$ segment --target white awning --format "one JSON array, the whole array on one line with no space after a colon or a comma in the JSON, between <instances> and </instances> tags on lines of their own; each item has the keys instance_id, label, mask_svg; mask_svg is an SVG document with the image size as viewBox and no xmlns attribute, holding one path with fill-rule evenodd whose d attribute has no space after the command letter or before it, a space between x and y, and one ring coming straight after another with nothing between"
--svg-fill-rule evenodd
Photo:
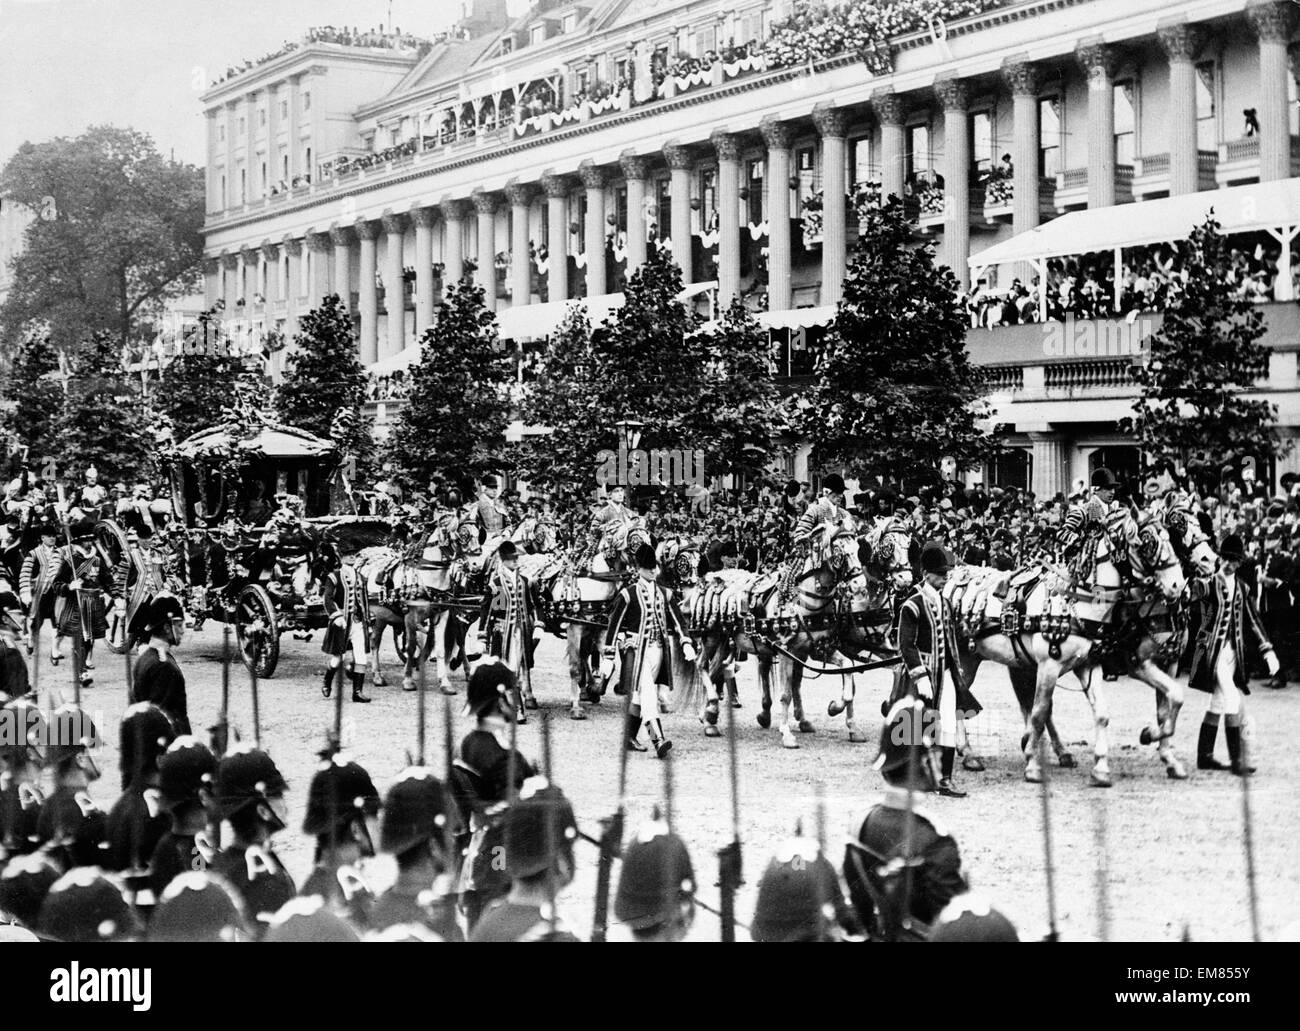
<instances>
[{"instance_id":1,"label":"white awning","mask_svg":"<svg viewBox=\"0 0 1300 1031\"><path fill-rule=\"evenodd\" d=\"M759 313L756 317L758 323L769 329L786 329L828 325L836 317L837 305L827 305L818 307L797 308Z\"/></svg>"},{"instance_id":2,"label":"white awning","mask_svg":"<svg viewBox=\"0 0 1300 1031\"><path fill-rule=\"evenodd\" d=\"M496 314L501 338L518 340L539 339L550 335L561 325L570 309L579 306L583 307L593 327L598 326L608 315L624 306L624 294L620 292L572 300L540 303L508 308Z\"/></svg>"},{"instance_id":3,"label":"white awning","mask_svg":"<svg viewBox=\"0 0 1300 1031\"><path fill-rule=\"evenodd\" d=\"M1280 228L1300 224L1300 179L1291 179L1222 189L1068 213L969 257L968 264L974 270L1003 264L1106 251L1183 239L1213 211L1225 235Z\"/></svg>"},{"instance_id":4,"label":"white awning","mask_svg":"<svg viewBox=\"0 0 1300 1031\"><path fill-rule=\"evenodd\" d=\"M382 376L406 369L419 361L421 350L421 345L417 343L405 348L401 351L366 367L366 372L372 376Z\"/></svg>"}]
</instances>

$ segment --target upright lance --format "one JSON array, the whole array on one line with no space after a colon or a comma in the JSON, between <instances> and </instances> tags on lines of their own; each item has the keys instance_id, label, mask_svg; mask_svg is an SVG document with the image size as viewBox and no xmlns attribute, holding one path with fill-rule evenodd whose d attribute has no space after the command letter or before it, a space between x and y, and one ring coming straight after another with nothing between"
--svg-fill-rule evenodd
<instances>
[{"instance_id":1,"label":"upright lance","mask_svg":"<svg viewBox=\"0 0 1300 1031\"><path fill-rule=\"evenodd\" d=\"M593 922L592 942L603 942L607 940L610 889L614 859L620 855L625 814L624 810L627 776L628 748L626 739L631 705L631 692L636 689L634 680L623 698L621 717L618 723L618 751L619 759L618 796L614 814L602 821ZM602 679L602 689L606 678Z\"/></svg>"},{"instance_id":2,"label":"upright lance","mask_svg":"<svg viewBox=\"0 0 1300 1031\"><path fill-rule=\"evenodd\" d=\"M728 701L726 705L727 716L728 764L731 792L732 841L718 852L719 870L721 941L734 943L736 925L735 896L739 886L743 883L743 867L740 826L740 810L735 712L734 705Z\"/></svg>"}]
</instances>

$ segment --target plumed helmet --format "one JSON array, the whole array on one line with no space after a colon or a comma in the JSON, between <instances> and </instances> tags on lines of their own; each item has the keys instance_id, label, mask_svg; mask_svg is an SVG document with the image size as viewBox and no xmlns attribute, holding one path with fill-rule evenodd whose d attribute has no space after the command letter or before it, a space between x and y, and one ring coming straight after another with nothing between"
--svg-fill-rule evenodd
<instances>
[{"instance_id":1,"label":"plumed helmet","mask_svg":"<svg viewBox=\"0 0 1300 1031\"><path fill-rule=\"evenodd\" d=\"M647 543L643 543L637 547L635 554L635 562L638 569L653 569L657 567L657 561L653 547Z\"/></svg>"},{"instance_id":2,"label":"plumed helmet","mask_svg":"<svg viewBox=\"0 0 1300 1031\"><path fill-rule=\"evenodd\" d=\"M924 755L924 703L910 695L899 700L885 715L885 724L882 729L879 753L873 765L890 785L905 787L910 783L917 790L928 790L930 766ZM913 750L917 753L913 761Z\"/></svg>"},{"instance_id":3,"label":"plumed helmet","mask_svg":"<svg viewBox=\"0 0 1300 1031\"><path fill-rule=\"evenodd\" d=\"M380 850L396 856L433 838L440 842L447 830L447 822L451 818L446 791L441 781L426 767L413 766L403 771L389 789L384 801L380 830Z\"/></svg>"},{"instance_id":4,"label":"plumed helmet","mask_svg":"<svg viewBox=\"0 0 1300 1031\"><path fill-rule=\"evenodd\" d=\"M318 895L296 897L286 902L273 916L263 941L270 942L360 942L360 938L350 926L327 908L324 900Z\"/></svg>"},{"instance_id":5,"label":"plumed helmet","mask_svg":"<svg viewBox=\"0 0 1300 1031\"><path fill-rule=\"evenodd\" d=\"M139 933L141 924L118 884L97 867L76 867L58 879L51 887L41 907L38 919L38 931L43 935L63 942L76 943L129 940Z\"/></svg>"},{"instance_id":6,"label":"plumed helmet","mask_svg":"<svg viewBox=\"0 0 1300 1031\"><path fill-rule=\"evenodd\" d=\"M1114 473L1109 469L1105 467L1098 467L1091 475L1091 487L1099 489L1115 489L1118 485L1118 481Z\"/></svg>"},{"instance_id":7,"label":"plumed helmet","mask_svg":"<svg viewBox=\"0 0 1300 1031\"><path fill-rule=\"evenodd\" d=\"M577 834L576 819L571 805L560 789L552 785L543 776L525 780L515 803L508 810L505 817L506 872L512 878L528 877L546 871L563 855L572 867L572 850Z\"/></svg>"},{"instance_id":8,"label":"plumed helmet","mask_svg":"<svg viewBox=\"0 0 1300 1031\"><path fill-rule=\"evenodd\" d=\"M30 762L42 765L44 751L48 742L48 729L45 718L38 705L29 696L8 701L0 711L0 758L11 770Z\"/></svg>"},{"instance_id":9,"label":"plumed helmet","mask_svg":"<svg viewBox=\"0 0 1300 1031\"><path fill-rule=\"evenodd\" d=\"M796 836L782 844L761 877L751 931L753 939L760 942L824 941L835 920L836 875L833 868L821 853L817 841Z\"/></svg>"},{"instance_id":10,"label":"plumed helmet","mask_svg":"<svg viewBox=\"0 0 1300 1031\"><path fill-rule=\"evenodd\" d=\"M126 791L133 782L156 771L159 760L176 737L175 728L166 713L153 703L135 703L127 709L120 725L119 740L122 790Z\"/></svg>"},{"instance_id":11,"label":"plumed helmet","mask_svg":"<svg viewBox=\"0 0 1300 1031\"><path fill-rule=\"evenodd\" d=\"M74 703L65 703L52 714L49 725L45 758L46 766L57 770L76 760L90 749L98 747L101 742L97 729L88 714L79 706Z\"/></svg>"},{"instance_id":12,"label":"plumed helmet","mask_svg":"<svg viewBox=\"0 0 1300 1031\"><path fill-rule=\"evenodd\" d=\"M160 634L169 629L175 630L179 624L183 628L185 616L184 609L179 599L172 593L164 591L154 596L140 611L135 619L134 634L138 641L147 641L151 635Z\"/></svg>"},{"instance_id":13,"label":"plumed helmet","mask_svg":"<svg viewBox=\"0 0 1300 1031\"><path fill-rule=\"evenodd\" d=\"M844 479L837 473L831 473L823 478L821 482L822 488L836 494L843 494L846 490L846 485Z\"/></svg>"},{"instance_id":14,"label":"plumed helmet","mask_svg":"<svg viewBox=\"0 0 1300 1031\"><path fill-rule=\"evenodd\" d=\"M198 802L200 789L210 791L214 788L218 767L217 759L205 743L192 735L183 735L173 740L166 753L158 759L159 787L163 805L169 809L184 804Z\"/></svg>"},{"instance_id":15,"label":"plumed helmet","mask_svg":"<svg viewBox=\"0 0 1300 1031\"><path fill-rule=\"evenodd\" d=\"M500 545L497 552L500 559L504 561L518 557L518 549L514 542L509 540L504 540Z\"/></svg>"},{"instance_id":16,"label":"plumed helmet","mask_svg":"<svg viewBox=\"0 0 1300 1031\"><path fill-rule=\"evenodd\" d=\"M332 825L346 824L355 816L376 816L379 811L379 797L370 775L362 766L339 753L334 755L319 766L310 784L303 832L312 835L321 835L329 832Z\"/></svg>"},{"instance_id":17,"label":"plumed helmet","mask_svg":"<svg viewBox=\"0 0 1300 1031\"><path fill-rule=\"evenodd\" d=\"M215 803L219 815L224 819L236 814L250 806L284 794L288 786L277 767L268 754L258 749L238 747L222 757L218 765Z\"/></svg>"},{"instance_id":18,"label":"plumed helmet","mask_svg":"<svg viewBox=\"0 0 1300 1031\"><path fill-rule=\"evenodd\" d=\"M41 907L51 888L61 875L57 866L45 853L36 852L11 858L0 873L0 911L30 928L35 927Z\"/></svg>"},{"instance_id":19,"label":"plumed helmet","mask_svg":"<svg viewBox=\"0 0 1300 1031\"><path fill-rule=\"evenodd\" d=\"M232 887L221 877L206 871L188 871L178 875L168 884L150 918L146 939L152 942L226 942L248 940L250 936L242 902Z\"/></svg>"},{"instance_id":20,"label":"plumed helmet","mask_svg":"<svg viewBox=\"0 0 1300 1031\"><path fill-rule=\"evenodd\" d=\"M955 565L955 558L951 552L939 542L932 541L925 544L921 551L920 560L922 571L926 573L938 573L951 571Z\"/></svg>"},{"instance_id":21,"label":"plumed helmet","mask_svg":"<svg viewBox=\"0 0 1300 1031\"><path fill-rule=\"evenodd\" d=\"M1245 557L1245 549L1241 537L1236 534L1228 534L1223 539L1219 548L1220 557L1226 561L1241 562Z\"/></svg>"},{"instance_id":22,"label":"plumed helmet","mask_svg":"<svg viewBox=\"0 0 1300 1031\"><path fill-rule=\"evenodd\" d=\"M967 892L953 898L939 915L931 934L929 941L958 942L1019 942L1015 927L1003 914L991 907L987 899L976 893Z\"/></svg>"},{"instance_id":23,"label":"plumed helmet","mask_svg":"<svg viewBox=\"0 0 1300 1031\"><path fill-rule=\"evenodd\" d=\"M683 840L671 833L666 822L655 820L647 823L624 850L622 867L614 908L616 918L637 931L659 926L677 914L682 903L692 899L697 886L689 853Z\"/></svg>"},{"instance_id":24,"label":"plumed helmet","mask_svg":"<svg viewBox=\"0 0 1300 1031\"><path fill-rule=\"evenodd\" d=\"M468 681L467 690L467 706L472 715L479 716L496 707L515 689L515 675L503 662L485 660L476 666Z\"/></svg>"}]
</instances>

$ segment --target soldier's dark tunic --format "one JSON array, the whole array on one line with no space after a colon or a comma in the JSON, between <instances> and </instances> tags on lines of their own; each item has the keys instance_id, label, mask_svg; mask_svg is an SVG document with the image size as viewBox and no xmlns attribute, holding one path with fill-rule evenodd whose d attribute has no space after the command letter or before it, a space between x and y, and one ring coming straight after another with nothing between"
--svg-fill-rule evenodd
<instances>
[{"instance_id":1,"label":"soldier's dark tunic","mask_svg":"<svg viewBox=\"0 0 1300 1031\"><path fill-rule=\"evenodd\" d=\"M422 892L413 890L401 884L396 884L376 899L369 912L370 927L380 930L400 924L418 924L428 928L448 942L459 942L465 939L455 917L454 906L449 904L449 900L437 899L422 903L420 897Z\"/></svg>"},{"instance_id":2,"label":"soldier's dark tunic","mask_svg":"<svg viewBox=\"0 0 1300 1031\"><path fill-rule=\"evenodd\" d=\"M26 854L36 850L40 846L39 824L43 801L42 795L36 787L16 779L8 771L0 775L0 851L9 856Z\"/></svg>"},{"instance_id":3,"label":"soldier's dark tunic","mask_svg":"<svg viewBox=\"0 0 1300 1031\"><path fill-rule=\"evenodd\" d=\"M967 886L961 871L960 855L956 841L937 827L932 818L913 809L912 855L925 861L913 870L910 913L916 919L930 925L951 899L965 891ZM892 793L871 809L860 828L858 839L874 856L862 864L878 893L884 887L875 872L879 866L904 854L907 831L906 804L901 793L897 796Z\"/></svg>"},{"instance_id":4,"label":"soldier's dark tunic","mask_svg":"<svg viewBox=\"0 0 1300 1031\"><path fill-rule=\"evenodd\" d=\"M165 659L161 658L157 649L151 647L146 649L134 666L132 687L130 697L131 703L151 702L163 710L172 720L178 735L191 734L187 711L187 701L184 675L174 656L169 653Z\"/></svg>"},{"instance_id":5,"label":"soldier's dark tunic","mask_svg":"<svg viewBox=\"0 0 1300 1031\"><path fill-rule=\"evenodd\" d=\"M579 938L565 928L563 922L559 922L553 935L550 922L538 907L516 904L507 901L489 910L472 930L469 938L469 942L497 942L550 941L579 942Z\"/></svg>"},{"instance_id":6,"label":"soldier's dark tunic","mask_svg":"<svg viewBox=\"0 0 1300 1031\"><path fill-rule=\"evenodd\" d=\"M370 911L374 903L374 895L355 869L348 865L333 868L317 865L312 870L298 893L302 897L318 896L340 916L351 923L353 927L363 930L371 927ZM342 901L339 906L334 908L335 895Z\"/></svg>"},{"instance_id":7,"label":"soldier's dark tunic","mask_svg":"<svg viewBox=\"0 0 1300 1031\"><path fill-rule=\"evenodd\" d=\"M109 847L104 866L117 871L143 869L147 866L160 840L170 826L170 818L159 806L155 789L133 785L124 792L110 810L107 818L106 835Z\"/></svg>"},{"instance_id":8,"label":"soldier's dark tunic","mask_svg":"<svg viewBox=\"0 0 1300 1031\"><path fill-rule=\"evenodd\" d=\"M225 878L244 901L250 920L256 921L260 932L264 930L270 917L297 894L293 880L276 854L269 847L233 845L217 854L211 865L211 871Z\"/></svg>"},{"instance_id":9,"label":"soldier's dark tunic","mask_svg":"<svg viewBox=\"0 0 1300 1031\"><path fill-rule=\"evenodd\" d=\"M161 898L162 893L176 875L205 868L205 861L201 858L194 835L177 835L171 830L166 830L157 841L149 862L150 874L150 884L156 898Z\"/></svg>"},{"instance_id":10,"label":"soldier's dark tunic","mask_svg":"<svg viewBox=\"0 0 1300 1031\"><path fill-rule=\"evenodd\" d=\"M0 640L0 700L20 698L28 693L30 689L29 671L21 649L12 647L6 642Z\"/></svg>"},{"instance_id":11,"label":"soldier's dark tunic","mask_svg":"<svg viewBox=\"0 0 1300 1031\"><path fill-rule=\"evenodd\" d=\"M477 729L465 736L461 746L461 760L475 772L480 803L486 805L506 799L508 793L510 757L510 750L502 746L491 732ZM531 765L516 751L515 755L514 786L516 791L527 778L535 775Z\"/></svg>"},{"instance_id":12,"label":"soldier's dark tunic","mask_svg":"<svg viewBox=\"0 0 1300 1031\"><path fill-rule=\"evenodd\" d=\"M41 843L59 842L51 853L69 866L101 866L107 861L106 834L107 826L106 816L82 788L60 787L47 797L41 809L37 832Z\"/></svg>"}]
</instances>

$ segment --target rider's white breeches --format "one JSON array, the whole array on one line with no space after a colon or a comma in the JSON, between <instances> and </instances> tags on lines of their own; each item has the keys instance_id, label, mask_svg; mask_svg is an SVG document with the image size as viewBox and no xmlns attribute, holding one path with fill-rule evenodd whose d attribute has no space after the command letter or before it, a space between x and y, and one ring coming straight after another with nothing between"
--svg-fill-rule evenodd
<instances>
[{"instance_id":1,"label":"rider's white breeches","mask_svg":"<svg viewBox=\"0 0 1300 1031\"><path fill-rule=\"evenodd\" d=\"M1221 715L1235 716L1240 713L1242 704L1242 695L1235 683L1235 674L1237 666L1237 657L1231 644L1225 643L1220 649L1215 668L1215 686L1208 712Z\"/></svg>"},{"instance_id":2,"label":"rider's white breeches","mask_svg":"<svg viewBox=\"0 0 1300 1031\"><path fill-rule=\"evenodd\" d=\"M939 746L944 747L956 747L958 726L956 702L956 689L950 684L946 684L940 693L939 702Z\"/></svg>"},{"instance_id":3,"label":"rider's white breeches","mask_svg":"<svg viewBox=\"0 0 1300 1031\"><path fill-rule=\"evenodd\" d=\"M647 643L644 648L642 663L634 690L633 702L640 706L641 720L648 721L660 718L658 676L664 656L664 645L656 643Z\"/></svg>"}]
</instances>

